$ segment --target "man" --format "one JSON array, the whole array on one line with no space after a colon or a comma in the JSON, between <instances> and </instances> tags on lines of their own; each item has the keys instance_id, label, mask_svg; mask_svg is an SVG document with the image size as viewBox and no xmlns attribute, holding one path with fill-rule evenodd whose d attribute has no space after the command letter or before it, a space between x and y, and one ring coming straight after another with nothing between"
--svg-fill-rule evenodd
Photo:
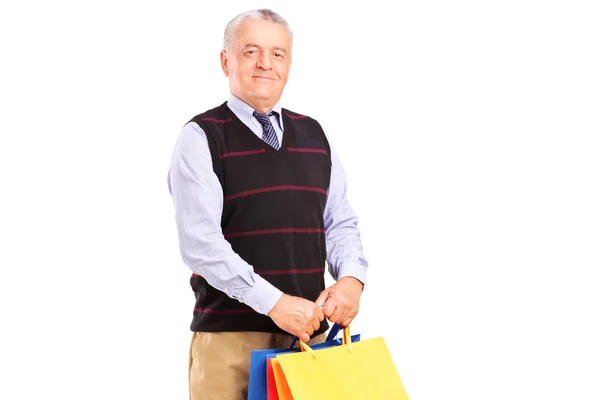
<instances>
[{"instance_id":1,"label":"man","mask_svg":"<svg viewBox=\"0 0 600 400\"><path fill-rule=\"evenodd\" d=\"M251 350L290 346L293 336L311 344L323 341L330 321L347 327L358 313L360 298L366 278L367 261L363 255L357 219L346 197L346 184L344 171L323 130L316 120L281 107L280 98L288 78L292 57L292 33L286 21L272 10L255 10L238 15L226 26L223 49L220 55L223 72L229 80L230 94L226 102L195 117L184 126L174 150L169 173L169 189L173 198L182 259L193 272L190 281L196 300L191 327L193 335L190 351L190 399L241 399L246 398ZM336 284L325 289L324 273L326 260Z\"/></svg>"}]
</instances>

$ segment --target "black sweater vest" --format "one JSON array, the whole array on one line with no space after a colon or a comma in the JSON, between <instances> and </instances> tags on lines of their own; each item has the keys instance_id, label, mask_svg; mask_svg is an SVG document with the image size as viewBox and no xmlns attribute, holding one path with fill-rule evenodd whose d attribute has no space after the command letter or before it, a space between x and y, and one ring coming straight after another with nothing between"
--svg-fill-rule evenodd
<instances>
[{"instance_id":1,"label":"black sweater vest","mask_svg":"<svg viewBox=\"0 0 600 400\"><path fill-rule=\"evenodd\" d=\"M325 287L324 277L326 250L323 215L331 170L330 148L320 124L312 118L282 109L284 132L281 149L276 150L261 140L224 104L195 117L190 121L197 123L206 134L213 162L213 168L223 188L224 201L221 225L224 236L238 255L253 267L254 271L285 293L314 301ZM254 331L284 333L270 318L209 285L203 277L194 274L189 281L197 299L190 329L194 331ZM329 323L325 319L313 336L326 331Z\"/></svg>"}]
</instances>

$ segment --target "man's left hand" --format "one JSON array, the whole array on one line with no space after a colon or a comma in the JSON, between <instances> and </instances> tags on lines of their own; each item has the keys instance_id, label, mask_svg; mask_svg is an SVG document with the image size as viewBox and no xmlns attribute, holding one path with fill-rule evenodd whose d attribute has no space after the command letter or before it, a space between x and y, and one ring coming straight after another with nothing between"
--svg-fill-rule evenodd
<instances>
[{"instance_id":1,"label":"man's left hand","mask_svg":"<svg viewBox=\"0 0 600 400\"><path fill-rule=\"evenodd\" d=\"M332 323L336 323L344 327L348 326L356 316L358 314L360 298L363 290L363 283L356 278L347 276L340 279L333 285L321 292L316 302L317 306L323 305L323 313Z\"/></svg>"}]
</instances>

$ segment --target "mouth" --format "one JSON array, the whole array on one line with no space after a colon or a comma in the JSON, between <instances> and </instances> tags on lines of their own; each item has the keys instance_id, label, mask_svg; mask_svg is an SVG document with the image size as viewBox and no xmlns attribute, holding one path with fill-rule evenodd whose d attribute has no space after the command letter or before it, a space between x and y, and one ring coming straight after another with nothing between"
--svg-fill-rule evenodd
<instances>
[{"instance_id":1,"label":"mouth","mask_svg":"<svg viewBox=\"0 0 600 400\"><path fill-rule=\"evenodd\" d=\"M254 79L269 80L274 80L276 79L268 77L260 76L253 76Z\"/></svg>"}]
</instances>

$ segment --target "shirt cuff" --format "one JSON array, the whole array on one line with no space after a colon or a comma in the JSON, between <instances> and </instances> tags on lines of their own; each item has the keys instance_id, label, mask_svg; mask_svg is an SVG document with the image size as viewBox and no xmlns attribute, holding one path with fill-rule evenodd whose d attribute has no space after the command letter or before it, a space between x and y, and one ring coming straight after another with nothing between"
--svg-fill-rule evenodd
<instances>
[{"instance_id":1,"label":"shirt cuff","mask_svg":"<svg viewBox=\"0 0 600 400\"><path fill-rule=\"evenodd\" d=\"M363 283L365 286L367 282L366 275L366 269L360 263L349 261L351 262L345 262L340 265L338 269L338 276L337 280L347 276L353 277L357 279Z\"/></svg>"},{"instance_id":2,"label":"shirt cuff","mask_svg":"<svg viewBox=\"0 0 600 400\"><path fill-rule=\"evenodd\" d=\"M267 315L282 296L283 292L271 284L258 274L254 274L256 282L252 289L248 292L243 300L243 303L254 309L256 312Z\"/></svg>"}]
</instances>

